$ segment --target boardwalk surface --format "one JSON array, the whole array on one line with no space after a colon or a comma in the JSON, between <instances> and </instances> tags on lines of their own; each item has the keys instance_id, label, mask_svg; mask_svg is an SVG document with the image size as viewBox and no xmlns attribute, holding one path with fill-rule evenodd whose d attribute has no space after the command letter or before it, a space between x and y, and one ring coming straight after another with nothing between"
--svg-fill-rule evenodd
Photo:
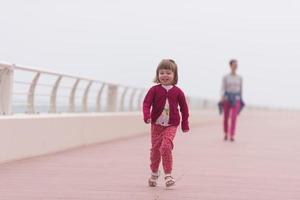
<instances>
[{"instance_id":1,"label":"boardwalk surface","mask_svg":"<svg viewBox=\"0 0 300 200\"><path fill-rule=\"evenodd\" d=\"M143 136L131 139L96 145L48 156L31 159L0 165L0 200L53 200L57 199L66 200L109 200L113 199L118 200L126 199L135 200L188 199L219 200L300 200L300 113L272 112L264 113L249 111L243 113L239 121L237 141L233 143L222 141L220 118L216 117L216 121L210 122L198 127L194 127L190 135L178 133L175 143L174 155L175 159L174 175L178 180L177 185L171 190L165 190L162 180L157 188L150 188L146 185L149 172L148 167L149 137Z\"/></svg>"}]
</instances>

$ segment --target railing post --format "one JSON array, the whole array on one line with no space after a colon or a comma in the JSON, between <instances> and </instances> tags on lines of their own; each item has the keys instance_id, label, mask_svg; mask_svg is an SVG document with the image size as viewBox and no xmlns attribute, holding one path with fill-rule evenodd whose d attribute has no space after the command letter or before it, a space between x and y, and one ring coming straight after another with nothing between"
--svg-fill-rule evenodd
<instances>
[{"instance_id":1,"label":"railing post","mask_svg":"<svg viewBox=\"0 0 300 200\"><path fill-rule=\"evenodd\" d=\"M137 91L137 89L134 89L132 92L131 97L130 95L130 99L129 110L132 111L134 110L134 103L133 105L135 95Z\"/></svg>"},{"instance_id":2,"label":"railing post","mask_svg":"<svg viewBox=\"0 0 300 200\"><path fill-rule=\"evenodd\" d=\"M101 87L98 92L96 100L96 112L100 112L101 110L101 97L104 89L106 85L104 82L101 86Z\"/></svg>"},{"instance_id":3,"label":"railing post","mask_svg":"<svg viewBox=\"0 0 300 200\"><path fill-rule=\"evenodd\" d=\"M143 88L141 91L140 89L140 93L138 99L138 103L137 101L138 105L136 106L138 106L138 110L142 110L142 102L144 97L145 91Z\"/></svg>"},{"instance_id":4,"label":"railing post","mask_svg":"<svg viewBox=\"0 0 300 200\"><path fill-rule=\"evenodd\" d=\"M117 95L118 86L117 85L109 84L108 87L108 96L107 107L109 112L114 112L116 111Z\"/></svg>"},{"instance_id":5,"label":"railing post","mask_svg":"<svg viewBox=\"0 0 300 200\"><path fill-rule=\"evenodd\" d=\"M82 103L82 112L88 112L88 96L90 88L93 82L94 81L90 81L86 87L83 98Z\"/></svg>"},{"instance_id":6,"label":"railing post","mask_svg":"<svg viewBox=\"0 0 300 200\"><path fill-rule=\"evenodd\" d=\"M190 97L187 95L186 96L186 101L188 105L188 106L192 108L191 101Z\"/></svg>"},{"instance_id":7,"label":"railing post","mask_svg":"<svg viewBox=\"0 0 300 200\"><path fill-rule=\"evenodd\" d=\"M206 109L208 105L208 101L204 99L203 102L203 108Z\"/></svg>"},{"instance_id":8,"label":"railing post","mask_svg":"<svg viewBox=\"0 0 300 200\"><path fill-rule=\"evenodd\" d=\"M32 81L28 92L27 101L27 113L31 114L35 113L35 104L34 100L35 96L35 89L38 81L41 74L39 71L34 77Z\"/></svg>"},{"instance_id":9,"label":"railing post","mask_svg":"<svg viewBox=\"0 0 300 200\"><path fill-rule=\"evenodd\" d=\"M11 115L12 113L12 101L13 91L14 65L5 65L1 64L0 67L0 115Z\"/></svg>"},{"instance_id":10,"label":"railing post","mask_svg":"<svg viewBox=\"0 0 300 200\"><path fill-rule=\"evenodd\" d=\"M69 112L74 112L76 111L75 104L76 91L79 83L80 81L79 77L75 82L72 88L69 99Z\"/></svg>"},{"instance_id":11,"label":"railing post","mask_svg":"<svg viewBox=\"0 0 300 200\"><path fill-rule=\"evenodd\" d=\"M57 97L57 91L62 78L62 76L59 76L56 81L53 87L50 99L50 108L49 112L52 113L56 113L57 111L56 101Z\"/></svg>"},{"instance_id":12,"label":"railing post","mask_svg":"<svg viewBox=\"0 0 300 200\"><path fill-rule=\"evenodd\" d=\"M127 87L126 86L122 94L121 98L120 107L120 111L125 111L125 99L127 92L129 88Z\"/></svg>"}]
</instances>

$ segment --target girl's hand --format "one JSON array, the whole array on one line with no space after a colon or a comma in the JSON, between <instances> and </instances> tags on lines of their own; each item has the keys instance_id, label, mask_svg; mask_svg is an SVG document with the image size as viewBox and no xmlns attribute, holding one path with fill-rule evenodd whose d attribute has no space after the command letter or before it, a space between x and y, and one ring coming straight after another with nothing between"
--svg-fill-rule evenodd
<instances>
[{"instance_id":1,"label":"girl's hand","mask_svg":"<svg viewBox=\"0 0 300 200\"><path fill-rule=\"evenodd\" d=\"M188 130L183 130L184 133L188 133L190 131Z\"/></svg>"},{"instance_id":2,"label":"girl's hand","mask_svg":"<svg viewBox=\"0 0 300 200\"><path fill-rule=\"evenodd\" d=\"M149 124L151 121L151 119L148 119L146 122L146 124Z\"/></svg>"}]
</instances>

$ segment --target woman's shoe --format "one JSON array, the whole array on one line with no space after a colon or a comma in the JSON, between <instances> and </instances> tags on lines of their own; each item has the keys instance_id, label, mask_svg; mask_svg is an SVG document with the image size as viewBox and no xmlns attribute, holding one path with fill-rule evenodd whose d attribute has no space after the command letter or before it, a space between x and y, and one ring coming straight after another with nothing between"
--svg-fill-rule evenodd
<instances>
[{"instance_id":1,"label":"woman's shoe","mask_svg":"<svg viewBox=\"0 0 300 200\"><path fill-rule=\"evenodd\" d=\"M228 136L226 134L224 137L224 141L227 141L228 140Z\"/></svg>"}]
</instances>

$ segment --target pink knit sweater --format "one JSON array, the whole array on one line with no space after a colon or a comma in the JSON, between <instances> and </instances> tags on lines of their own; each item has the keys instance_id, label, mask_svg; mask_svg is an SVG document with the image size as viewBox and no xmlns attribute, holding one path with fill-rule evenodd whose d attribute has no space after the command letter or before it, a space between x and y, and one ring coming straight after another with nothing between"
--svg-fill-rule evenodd
<instances>
[{"instance_id":1,"label":"pink knit sweater","mask_svg":"<svg viewBox=\"0 0 300 200\"><path fill-rule=\"evenodd\" d=\"M178 106L180 107L181 117L182 115L181 127L183 131L189 131L189 124L188 120L189 114L189 110L187 105L185 96L182 90L176 86L172 87L168 92L165 88L164 89L160 83L150 88L144 99L143 106L144 121L147 122L150 118L152 124L154 124L163 111L166 101L168 98L170 109L170 113L169 124L177 126L180 124L180 117L179 113ZM151 113L149 112L151 108Z\"/></svg>"}]
</instances>

